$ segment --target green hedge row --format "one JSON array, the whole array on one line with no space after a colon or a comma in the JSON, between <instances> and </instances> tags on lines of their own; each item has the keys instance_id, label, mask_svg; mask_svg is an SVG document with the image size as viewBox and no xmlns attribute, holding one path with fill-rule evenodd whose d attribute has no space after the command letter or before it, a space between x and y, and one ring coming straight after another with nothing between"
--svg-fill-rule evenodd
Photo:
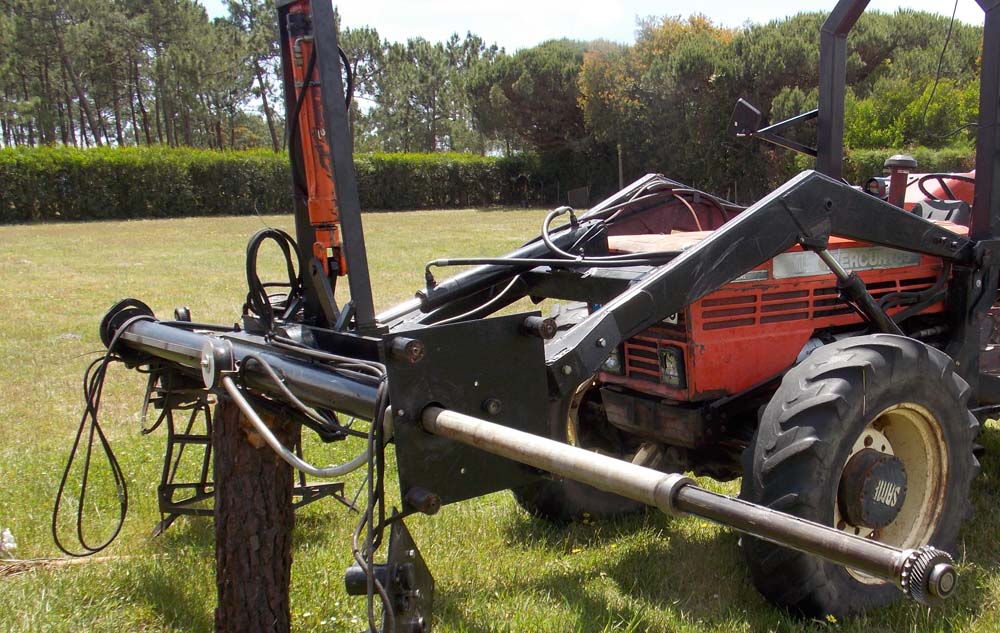
<instances>
[{"instance_id":1,"label":"green hedge row","mask_svg":"<svg viewBox=\"0 0 1000 633\"><path fill-rule=\"evenodd\" d=\"M374 153L357 155L355 159L355 170L363 209L406 209L463 207L497 204L517 204L538 199L537 182L540 161L533 155L500 158L458 153L405 154Z\"/></svg>"},{"instance_id":2,"label":"green hedge row","mask_svg":"<svg viewBox=\"0 0 1000 633\"><path fill-rule=\"evenodd\" d=\"M914 148L905 152L917 160L919 173L952 172L968 172L975 168L975 149L949 148L942 149ZM873 176L883 175L885 159L898 152L887 150L854 150L849 152L844 165L844 177L851 183L860 184Z\"/></svg>"},{"instance_id":3,"label":"green hedge row","mask_svg":"<svg viewBox=\"0 0 1000 633\"><path fill-rule=\"evenodd\" d=\"M0 223L96 219L285 213L290 210L290 180L287 156L266 151L219 152L181 148L148 147L115 149L107 148L83 150L68 148L0 149ZM377 154L356 156L355 164L363 210L433 208L520 203L539 200L536 157L498 158L442 153L438 154Z\"/></svg>"},{"instance_id":4,"label":"green hedge row","mask_svg":"<svg viewBox=\"0 0 1000 633\"><path fill-rule=\"evenodd\" d=\"M288 208L289 188L286 161L279 160L270 152L243 152L221 153L209 151L152 147L148 148L97 149L49 148L0 150L0 222L6 223L31 221L117 219L190 215L266 213Z\"/></svg>"},{"instance_id":5,"label":"green hedge row","mask_svg":"<svg viewBox=\"0 0 1000 633\"><path fill-rule=\"evenodd\" d=\"M921 173L950 172L968 172L975 168L975 148L956 148L932 149L922 147L910 148L904 152L914 157L918 163L917 171ZM844 161L843 177L852 184L862 184L871 177L884 175L886 171L884 167L885 160L900 151L884 149L867 149L865 150L849 150ZM795 164L796 169L809 169L813 167L814 159L800 155L796 157Z\"/></svg>"},{"instance_id":6,"label":"green hedge row","mask_svg":"<svg viewBox=\"0 0 1000 633\"><path fill-rule=\"evenodd\" d=\"M266 151L221 152L180 148L147 147L118 149L106 148L83 150L70 148L0 149L0 223L189 216L287 213L290 209L290 181L287 156ZM355 167L363 210L413 209L565 202L565 189L590 184L593 201L614 189L615 161L611 156L551 155L502 158L450 153L427 154L371 154L355 156ZM968 171L974 167L974 151L959 149L931 150L919 148L911 152L919 162L919 171ZM857 150L850 152L845 163L845 177L855 184L882 173L884 160L893 152L886 150ZM797 160L798 169L810 168L809 161Z\"/></svg>"}]
</instances>

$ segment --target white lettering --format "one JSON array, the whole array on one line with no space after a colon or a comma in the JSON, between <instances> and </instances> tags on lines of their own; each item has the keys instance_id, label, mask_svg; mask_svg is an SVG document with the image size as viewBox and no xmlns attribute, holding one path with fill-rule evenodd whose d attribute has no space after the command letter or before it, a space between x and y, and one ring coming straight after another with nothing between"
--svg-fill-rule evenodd
<instances>
[{"instance_id":1,"label":"white lettering","mask_svg":"<svg viewBox=\"0 0 1000 633\"><path fill-rule=\"evenodd\" d=\"M860 247L858 248L844 248L830 251L836 260L849 272L856 272L868 270L915 266L920 264L920 254L881 247ZM795 277L832 274L815 253L809 252L795 252L780 254L773 259L773 272L776 279Z\"/></svg>"},{"instance_id":2,"label":"white lettering","mask_svg":"<svg viewBox=\"0 0 1000 633\"><path fill-rule=\"evenodd\" d=\"M880 480L876 488L873 496L873 500L889 507L894 507L898 500L898 496L901 491L901 486L893 484L884 480Z\"/></svg>"}]
</instances>

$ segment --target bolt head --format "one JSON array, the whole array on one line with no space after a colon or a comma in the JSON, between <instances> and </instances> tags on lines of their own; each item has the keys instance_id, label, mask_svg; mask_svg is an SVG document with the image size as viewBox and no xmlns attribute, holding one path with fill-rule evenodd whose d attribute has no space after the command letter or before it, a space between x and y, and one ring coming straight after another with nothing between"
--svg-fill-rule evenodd
<instances>
[{"instance_id":1,"label":"bolt head","mask_svg":"<svg viewBox=\"0 0 1000 633\"><path fill-rule=\"evenodd\" d=\"M937 565L932 570L929 577L929 586L932 593L938 597L945 598L951 594L957 583L956 573L951 565Z\"/></svg>"},{"instance_id":2,"label":"bolt head","mask_svg":"<svg viewBox=\"0 0 1000 633\"><path fill-rule=\"evenodd\" d=\"M571 366L567 365L563 365L565 366L562 366L561 370L564 375L571 375L573 371Z\"/></svg>"},{"instance_id":3,"label":"bolt head","mask_svg":"<svg viewBox=\"0 0 1000 633\"><path fill-rule=\"evenodd\" d=\"M482 409L488 414L492 416L498 415L502 409L502 404L500 400L496 398L489 398L482 403Z\"/></svg>"}]
</instances>

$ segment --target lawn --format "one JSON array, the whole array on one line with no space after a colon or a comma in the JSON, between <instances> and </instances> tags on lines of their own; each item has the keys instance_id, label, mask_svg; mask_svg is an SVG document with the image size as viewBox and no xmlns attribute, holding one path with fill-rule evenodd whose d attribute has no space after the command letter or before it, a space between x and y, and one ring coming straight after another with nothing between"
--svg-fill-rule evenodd
<instances>
[{"instance_id":1,"label":"lawn","mask_svg":"<svg viewBox=\"0 0 1000 633\"><path fill-rule=\"evenodd\" d=\"M1000 464L1000 429L990 422L981 439L988 451L973 492L977 515L962 535L961 589L948 606L932 611L907 603L848 622L801 622L769 606L751 586L737 548L738 534L694 518L673 518L653 512L626 520L555 528L531 519L504 492L444 508L439 515L407 521L437 580L434 627L438 631L672 631L1000 631ZM246 238L265 224L291 229L289 217L243 217L0 227L0 356L0 528L9 527L17 539L19 558L58 557L48 529L53 498L81 409L80 375L100 345L96 329L105 310L116 300L129 295L144 300L162 317L170 317L174 306L188 305L198 321L233 322L244 299L243 259ZM141 437L138 423L144 377L118 368L109 374L104 407L105 424L130 485L132 505L121 537L104 553L109 559L0 577L0 631L210 631L215 594L212 528L208 519L181 519L159 539L148 536L159 517L154 500L164 438L162 432ZM408 299L421 284L423 263L434 257L501 254L537 231L544 212L463 210L365 215L377 307ZM350 560L349 535L357 519L330 499L305 508L297 516L291 601L296 631L361 631L363 600L345 596L341 577ZM357 447L339 445L310 453L314 461L338 461ZM351 477L347 487L353 494L360 480ZM716 487L732 494L736 485Z\"/></svg>"}]
</instances>

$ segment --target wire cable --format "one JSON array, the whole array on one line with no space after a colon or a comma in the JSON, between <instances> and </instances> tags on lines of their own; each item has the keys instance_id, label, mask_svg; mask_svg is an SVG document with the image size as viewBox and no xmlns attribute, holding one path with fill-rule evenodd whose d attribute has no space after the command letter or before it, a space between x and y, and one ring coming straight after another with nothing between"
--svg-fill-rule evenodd
<instances>
[{"instance_id":1,"label":"wire cable","mask_svg":"<svg viewBox=\"0 0 1000 633\"><path fill-rule=\"evenodd\" d=\"M297 138L297 134L299 126L299 119L306 96L316 64L317 56L315 47L312 47L304 76L305 82L298 94L291 115L285 140L285 145L291 152L293 148L293 144ZM294 151L292 158L294 165Z\"/></svg>"},{"instance_id":2,"label":"wire cable","mask_svg":"<svg viewBox=\"0 0 1000 633\"><path fill-rule=\"evenodd\" d=\"M115 540L122 529L129 505L127 485L123 471L108 439L100 425L99 414L107 370L111 363L123 361L114 351L121 337L134 322L153 319L147 315L138 315L124 322L115 332L104 355L91 363L85 371L83 379L84 411L57 490L51 521L51 532L56 546L65 554L74 557L83 557L95 554L105 549ZM91 545L85 535L84 511L90 479L91 461L96 439L106 459L119 503L119 511L116 523L108 537L97 544ZM85 432L87 436L76 513L76 537L79 550L71 550L59 536L59 518L71 470L77 458Z\"/></svg>"},{"instance_id":3,"label":"wire cable","mask_svg":"<svg viewBox=\"0 0 1000 633\"><path fill-rule=\"evenodd\" d=\"M938 87L941 76L945 54L951 39L956 18L957 12L958 0L955 1L945 40L939 55L934 81L931 92L924 106L921 118L921 125L925 134L934 138L941 139L946 139L951 137L966 129L978 126L978 123L974 122L967 123L944 135L933 134L927 127L927 116L930 104L932 103Z\"/></svg>"},{"instance_id":4,"label":"wire cable","mask_svg":"<svg viewBox=\"0 0 1000 633\"><path fill-rule=\"evenodd\" d=\"M369 461L369 454L365 452L344 464L327 467L317 467L298 457L295 452L284 446L263 421L230 376L223 376L222 383L225 390L257 432L280 458L297 470L310 475L321 478L329 478L342 476L355 470Z\"/></svg>"},{"instance_id":5,"label":"wire cable","mask_svg":"<svg viewBox=\"0 0 1000 633\"><path fill-rule=\"evenodd\" d=\"M462 314L450 317L439 321L433 322L433 325L443 325L465 320L473 317L480 313L489 310L494 306L501 302L504 298L513 288L516 284L522 280L521 275L516 275L505 288L493 297L481 305Z\"/></svg>"},{"instance_id":6,"label":"wire cable","mask_svg":"<svg viewBox=\"0 0 1000 633\"><path fill-rule=\"evenodd\" d=\"M547 214L542 224L541 237L544 243L549 249L554 254L565 259L574 260L578 260L583 258L583 254L575 255L562 249L552 240L549 232L551 223L556 218L567 213L570 215L570 227L575 228L579 225L573 209L568 206L561 206Z\"/></svg>"},{"instance_id":7,"label":"wire cable","mask_svg":"<svg viewBox=\"0 0 1000 633\"><path fill-rule=\"evenodd\" d=\"M298 304L297 300L303 293L301 277L294 267L299 255L298 246L289 234L279 229L267 228L260 230L251 237L247 244L245 270L248 289L246 300L243 309L244 314L252 314L261 320L266 331L270 331L274 324L276 303L273 299L274 295L268 293L268 288L279 287L288 288L287 293L284 297L286 310L282 317L289 317L288 311ZM257 269L259 250L263 243L269 240L275 242L279 247L284 258L287 277L287 282L262 282Z\"/></svg>"},{"instance_id":8,"label":"wire cable","mask_svg":"<svg viewBox=\"0 0 1000 633\"><path fill-rule=\"evenodd\" d=\"M344 94L345 92L345 107L349 110L353 99L354 83L354 77L349 58L343 49L338 44L338 53L342 63L342 67L344 71L345 79Z\"/></svg>"},{"instance_id":9,"label":"wire cable","mask_svg":"<svg viewBox=\"0 0 1000 633\"><path fill-rule=\"evenodd\" d=\"M688 210L695 224L697 231L703 231L703 228L698 216L693 207L686 199L679 195L675 192L672 196L683 204Z\"/></svg>"}]
</instances>

